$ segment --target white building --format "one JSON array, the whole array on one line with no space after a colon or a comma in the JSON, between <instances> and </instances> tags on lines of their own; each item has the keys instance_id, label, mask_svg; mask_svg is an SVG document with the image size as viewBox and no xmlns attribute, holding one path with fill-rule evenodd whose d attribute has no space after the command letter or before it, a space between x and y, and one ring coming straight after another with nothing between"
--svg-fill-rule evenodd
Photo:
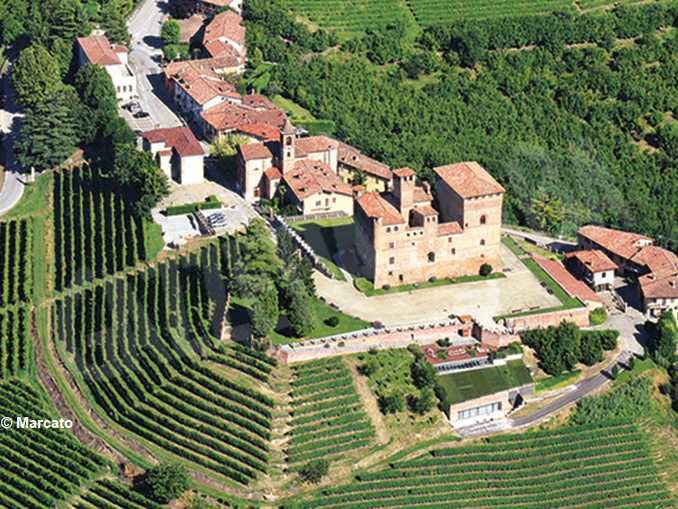
<instances>
[{"instance_id":1,"label":"white building","mask_svg":"<svg viewBox=\"0 0 678 509\"><path fill-rule=\"evenodd\" d=\"M188 127L176 127L151 130L143 133L143 144L144 150L149 151L167 177L183 184L196 184L204 182L204 161L205 151Z\"/></svg>"},{"instance_id":2,"label":"white building","mask_svg":"<svg viewBox=\"0 0 678 509\"><path fill-rule=\"evenodd\" d=\"M111 45L106 37L102 35L93 35L93 36L77 38L78 48L78 58L80 67L89 64L102 66L110 76L116 91L116 96L119 102L127 102L138 98L136 79L128 64L128 51L125 46L117 45Z\"/></svg>"}]
</instances>

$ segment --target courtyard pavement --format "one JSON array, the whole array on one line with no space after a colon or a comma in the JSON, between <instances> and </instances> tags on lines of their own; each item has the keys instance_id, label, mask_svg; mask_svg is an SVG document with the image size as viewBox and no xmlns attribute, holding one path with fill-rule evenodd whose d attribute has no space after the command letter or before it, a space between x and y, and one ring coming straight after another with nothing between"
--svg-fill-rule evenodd
<instances>
[{"instance_id":1,"label":"courtyard pavement","mask_svg":"<svg viewBox=\"0 0 678 509\"><path fill-rule=\"evenodd\" d=\"M459 315L470 314L482 323L491 324L494 316L538 306L543 307L557 306L559 302L556 298L545 291L531 272L502 244L502 271L506 273L506 278L450 285L370 297L365 296L354 287L352 281L340 281L328 278L315 271L314 278L318 294L337 306L344 312L371 322L378 321L390 327L441 320L447 318L452 314Z\"/></svg>"}]
</instances>

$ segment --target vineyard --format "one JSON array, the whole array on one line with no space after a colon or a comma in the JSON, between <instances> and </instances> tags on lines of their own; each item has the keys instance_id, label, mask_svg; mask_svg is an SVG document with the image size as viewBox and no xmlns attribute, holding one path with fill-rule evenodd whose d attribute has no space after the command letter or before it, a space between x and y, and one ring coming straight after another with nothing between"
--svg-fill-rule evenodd
<instances>
[{"instance_id":1,"label":"vineyard","mask_svg":"<svg viewBox=\"0 0 678 509\"><path fill-rule=\"evenodd\" d=\"M20 219L0 223L0 306L29 302L31 295L32 272L31 268L32 232L30 225L30 219Z\"/></svg>"},{"instance_id":2,"label":"vineyard","mask_svg":"<svg viewBox=\"0 0 678 509\"><path fill-rule=\"evenodd\" d=\"M556 11L576 12L574 2L570 0L429 0L407 0L407 4L413 12L418 23L423 26L439 24L461 19L482 19L550 13Z\"/></svg>"},{"instance_id":3,"label":"vineyard","mask_svg":"<svg viewBox=\"0 0 678 509\"><path fill-rule=\"evenodd\" d=\"M576 507L585 508L631 507L640 508L674 507L664 486L659 479L643 435L633 424L611 423L607 425L588 425L514 435L500 435L472 445L433 450L414 459L394 462L387 469L372 473L360 474L351 485L323 489L311 501L284 506L290 508L337 508L364 509L378 507L461 508L498 506L537 509Z\"/></svg>"},{"instance_id":4,"label":"vineyard","mask_svg":"<svg viewBox=\"0 0 678 509\"><path fill-rule=\"evenodd\" d=\"M265 381L274 360L238 347L228 349L218 346L214 336L220 325L227 299L226 280L239 246L233 237L219 239L184 257L170 260L144 271L110 279L55 302L52 314L53 329L60 351L85 393L92 397L102 416L107 416L152 450L159 449L177 459L190 462L192 468L217 474L246 485L267 469L273 400L248 384L237 382L208 363L219 363L236 369L260 381Z\"/></svg>"},{"instance_id":5,"label":"vineyard","mask_svg":"<svg viewBox=\"0 0 678 509\"><path fill-rule=\"evenodd\" d=\"M101 457L83 447L69 432L51 429L13 430L0 431L0 506L12 509L19 508L55 507L57 503L68 500L81 489L81 485L107 470L108 465ZM0 383L0 416L29 416L34 419L52 419L39 395L32 389L20 382L15 381L11 383Z\"/></svg>"},{"instance_id":6,"label":"vineyard","mask_svg":"<svg viewBox=\"0 0 678 509\"><path fill-rule=\"evenodd\" d=\"M73 505L77 509L159 509L165 506L156 503L124 484L119 482L108 480L100 480L84 493L79 496L79 501Z\"/></svg>"},{"instance_id":7,"label":"vineyard","mask_svg":"<svg viewBox=\"0 0 678 509\"><path fill-rule=\"evenodd\" d=\"M54 210L53 214L55 273L55 289L59 291L110 275L136 265L141 260L148 259L144 231L145 225L143 219L131 213L122 193L116 191L110 179L87 166L54 174L53 187Z\"/></svg>"},{"instance_id":8,"label":"vineyard","mask_svg":"<svg viewBox=\"0 0 678 509\"><path fill-rule=\"evenodd\" d=\"M292 429L288 446L288 461L294 470L300 463L316 459L331 459L343 453L373 444L374 429L363 409L360 398L355 389L350 371L339 358L307 362L294 368L294 378L292 382Z\"/></svg>"},{"instance_id":9,"label":"vineyard","mask_svg":"<svg viewBox=\"0 0 678 509\"><path fill-rule=\"evenodd\" d=\"M30 313L26 306L4 308L0 313L0 380L19 375L22 372L30 370L33 356L31 340L29 335Z\"/></svg>"}]
</instances>

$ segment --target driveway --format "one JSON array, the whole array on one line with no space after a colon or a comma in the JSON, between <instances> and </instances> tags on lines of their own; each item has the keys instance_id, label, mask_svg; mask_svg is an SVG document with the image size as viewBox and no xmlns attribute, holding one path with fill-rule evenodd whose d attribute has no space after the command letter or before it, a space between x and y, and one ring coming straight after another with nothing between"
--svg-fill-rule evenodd
<instances>
[{"instance_id":1,"label":"driveway","mask_svg":"<svg viewBox=\"0 0 678 509\"><path fill-rule=\"evenodd\" d=\"M0 137L2 144L2 151L5 156L4 161L0 161L5 166L5 175L3 184L0 190L0 215L10 210L19 200L23 194L24 186L19 168L15 160L13 146L18 135L22 116L20 112L11 78L11 62L2 80L1 89L2 97L0 103Z\"/></svg>"},{"instance_id":2,"label":"driveway","mask_svg":"<svg viewBox=\"0 0 678 509\"><path fill-rule=\"evenodd\" d=\"M182 121L171 109L171 99L164 86L162 69L159 63L162 56L160 32L168 7L167 2L158 0L144 0L136 9L128 21L128 28L132 38L131 51L129 57L129 63L136 77L139 100L143 110L149 113L150 117L146 119L136 119L125 112L123 116L133 129L143 131L163 127L174 127L182 125Z\"/></svg>"},{"instance_id":3,"label":"driveway","mask_svg":"<svg viewBox=\"0 0 678 509\"><path fill-rule=\"evenodd\" d=\"M459 315L470 314L482 323L492 323L492 317L519 309L528 309L535 306L542 307L558 306L559 302L556 298L545 291L533 275L506 247L502 245L502 265L507 278L450 285L399 293L368 297L356 290L351 282L340 281L328 278L316 271L314 278L318 294L337 306L344 312L371 322L377 321L391 327L442 320L453 314Z\"/></svg>"}]
</instances>

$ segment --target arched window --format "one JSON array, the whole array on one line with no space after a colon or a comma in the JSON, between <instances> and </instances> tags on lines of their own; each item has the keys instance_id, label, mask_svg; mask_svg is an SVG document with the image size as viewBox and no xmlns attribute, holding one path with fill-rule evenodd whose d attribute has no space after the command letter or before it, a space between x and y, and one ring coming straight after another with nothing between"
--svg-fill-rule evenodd
<instances>
[{"instance_id":1,"label":"arched window","mask_svg":"<svg viewBox=\"0 0 678 509\"><path fill-rule=\"evenodd\" d=\"M480 245L483 246L485 245L485 239L481 239L480 241Z\"/></svg>"},{"instance_id":2,"label":"arched window","mask_svg":"<svg viewBox=\"0 0 678 509\"><path fill-rule=\"evenodd\" d=\"M485 225L486 223L486 215L481 215L480 219L480 223L481 225Z\"/></svg>"},{"instance_id":3,"label":"arched window","mask_svg":"<svg viewBox=\"0 0 678 509\"><path fill-rule=\"evenodd\" d=\"M429 252L427 256L428 256L428 261L431 262L435 262L435 253L433 252Z\"/></svg>"}]
</instances>

